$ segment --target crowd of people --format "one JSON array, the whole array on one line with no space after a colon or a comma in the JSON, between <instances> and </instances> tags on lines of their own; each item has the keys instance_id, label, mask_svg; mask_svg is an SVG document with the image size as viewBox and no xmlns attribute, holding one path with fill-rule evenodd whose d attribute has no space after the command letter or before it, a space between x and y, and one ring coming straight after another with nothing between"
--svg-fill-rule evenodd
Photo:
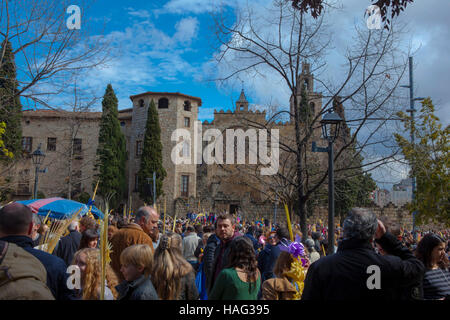
<instances>
[{"instance_id":1,"label":"crowd of people","mask_svg":"<svg viewBox=\"0 0 450 320\"><path fill-rule=\"evenodd\" d=\"M336 249L332 253L328 248L327 229L320 223L309 225L307 234L302 234L299 225L273 224L267 221L246 221L240 216L226 213L202 215L191 213L177 220L163 219L153 206L145 206L129 217L111 215L108 228L108 241L111 246L110 260L104 265L100 251L100 228L98 222L87 215L71 222L51 253L42 250L42 242L50 231L47 225L24 204L12 203L0 208L0 299L111 300L350 300L442 300L450 298L450 230L436 230L415 234L379 218L370 210L357 208L351 210L341 226L336 227ZM76 273L67 271L73 266ZM79 279L71 278L79 273Z\"/></svg>"}]
</instances>

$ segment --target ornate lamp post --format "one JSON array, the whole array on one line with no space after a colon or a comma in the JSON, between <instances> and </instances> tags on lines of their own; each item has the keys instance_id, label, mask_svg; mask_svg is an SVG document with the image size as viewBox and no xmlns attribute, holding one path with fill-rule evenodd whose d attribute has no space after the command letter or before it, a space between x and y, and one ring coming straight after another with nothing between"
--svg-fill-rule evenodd
<instances>
[{"instance_id":1,"label":"ornate lamp post","mask_svg":"<svg viewBox=\"0 0 450 320\"><path fill-rule=\"evenodd\" d=\"M329 113L325 114L320 122L321 123L323 136L328 142L328 148L323 148L317 147L315 142L312 143L312 152L328 152L328 163L329 161L328 170L329 183L328 186L329 187L328 194L329 201L328 216L328 254L334 253L334 182L334 165L333 144L337 137L338 137L340 126L343 120L338 114L330 110Z\"/></svg>"},{"instance_id":2,"label":"ornate lamp post","mask_svg":"<svg viewBox=\"0 0 450 320\"><path fill-rule=\"evenodd\" d=\"M40 167L44 160L46 155L41 151L41 144L39 144L38 148L33 152L31 156L32 158L32 162L35 167L35 178L34 193L33 198L37 200L38 177L38 173L45 173L47 169L41 170L40 171Z\"/></svg>"}]
</instances>

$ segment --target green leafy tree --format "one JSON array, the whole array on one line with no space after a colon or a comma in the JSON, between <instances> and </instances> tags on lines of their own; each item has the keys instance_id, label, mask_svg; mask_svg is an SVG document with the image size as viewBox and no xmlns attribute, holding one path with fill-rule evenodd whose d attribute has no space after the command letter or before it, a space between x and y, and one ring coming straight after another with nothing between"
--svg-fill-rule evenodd
<instances>
[{"instance_id":1,"label":"green leafy tree","mask_svg":"<svg viewBox=\"0 0 450 320\"><path fill-rule=\"evenodd\" d=\"M108 84L102 101L102 115L99 134L99 142L97 150L97 159L95 167L97 174L94 183L94 188L98 179L99 183L97 193L105 199L109 199L110 206L114 208L117 207L122 199L126 198L127 183L126 180L125 169L127 157L125 137L121 130L120 123L118 117L118 100L111 85L112 84Z\"/></svg>"},{"instance_id":2,"label":"green leafy tree","mask_svg":"<svg viewBox=\"0 0 450 320\"><path fill-rule=\"evenodd\" d=\"M417 224L422 224L430 221L442 223L450 226L450 215L449 211L450 203L450 194L449 190L450 182L450 163L449 142L450 126L443 127L438 117L434 114L435 109L431 99L427 98L422 103L422 107L420 111L420 115L417 120L413 121L411 117L403 113L398 114L404 121L405 131L409 132L412 131L416 139L414 145L406 138L399 134L395 134L395 138L411 168L411 176L416 177L416 190L414 201L410 204L409 209L417 212L416 220Z\"/></svg>"},{"instance_id":3,"label":"green leafy tree","mask_svg":"<svg viewBox=\"0 0 450 320\"><path fill-rule=\"evenodd\" d=\"M154 101L152 100L148 109L145 136L143 146L143 150L141 156L140 169L138 173L138 185L140 198L145 202L149 204L153 204L153 198L145 192L147 183L153 184L153 172L156 172L156 200L163 193L162 189L163 181L167 174L163 166L161 135L161 129L159 123L159 118ZM146 178L150 178L148 182Z\"/></svg>"},{"instance_id":4,"label":"green leafy tree","mask_svg":"<svg viewBox=\"0 0 450 320\"><path fill-rule=\"evenodd\" d=\"M18 89L18 82L16 78L16 69L15 58L12 49L12 44L8 41L3 41L0 53L1 60L0 63L0 152L0 160L7 161L14 157L17 157L21 155L21 139L22 135L21 130L21 126L22 108L19 95L17 95Z\"/></svg>"}]
</instances>

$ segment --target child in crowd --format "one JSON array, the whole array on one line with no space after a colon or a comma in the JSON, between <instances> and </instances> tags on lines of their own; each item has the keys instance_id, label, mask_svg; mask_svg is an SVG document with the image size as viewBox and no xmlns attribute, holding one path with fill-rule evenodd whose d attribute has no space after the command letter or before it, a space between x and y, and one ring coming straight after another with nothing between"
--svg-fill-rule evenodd
<instances>
[{"instance_id":1,"label":"child in crowd","mask_svg":"<svg viewBox=\"0 0 450 320\"><path fill-rule=\"evenodd\" d=\"M120 270L124 276L125 280L116 287L119 294L118 300L159 300L158 295L151 280L150 273L153 263L153 255L152 250L147 244L137 244L129 247L122 251L120 258L121 267Z\"/></svg>"}]
</instances>

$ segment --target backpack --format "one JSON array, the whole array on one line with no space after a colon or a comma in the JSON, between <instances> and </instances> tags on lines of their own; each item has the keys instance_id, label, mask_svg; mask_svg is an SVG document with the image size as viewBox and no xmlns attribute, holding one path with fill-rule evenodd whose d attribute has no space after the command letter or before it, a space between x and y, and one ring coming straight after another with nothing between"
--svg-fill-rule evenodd
<instances>
[{"instance_id":1,"label":"backpack","mask_svg":"<svg viewBox=\"0 0 450 320\"><path fill-rule=\"evenodd\" d=\"M15 244L6 242L0 240L0 300L55 300L50 290L46 284L46 279L47 275L46 270L39 260Z\"/></svg>"}]
</instances>

